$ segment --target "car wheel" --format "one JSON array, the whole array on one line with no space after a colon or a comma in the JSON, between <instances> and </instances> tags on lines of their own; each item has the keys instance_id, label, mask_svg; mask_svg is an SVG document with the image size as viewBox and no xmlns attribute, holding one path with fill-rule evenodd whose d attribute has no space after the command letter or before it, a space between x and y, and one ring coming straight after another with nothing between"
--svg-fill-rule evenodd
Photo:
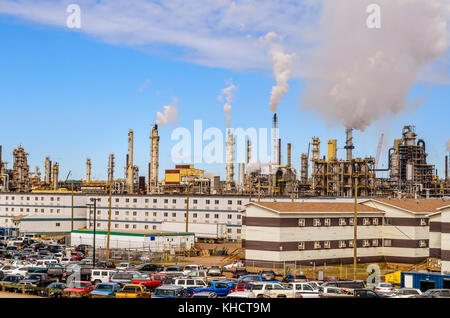
<instances>
[{"instance_id":1,"label":"car wheel","mask_svg":"<svg viewBox=\"0 0 450 318\"><path fill-rule=\"evenodd\" d=\"M264 298L264 295L260 294L261 295L257 295L257 298Z\"/></svg>"}]
</instances>

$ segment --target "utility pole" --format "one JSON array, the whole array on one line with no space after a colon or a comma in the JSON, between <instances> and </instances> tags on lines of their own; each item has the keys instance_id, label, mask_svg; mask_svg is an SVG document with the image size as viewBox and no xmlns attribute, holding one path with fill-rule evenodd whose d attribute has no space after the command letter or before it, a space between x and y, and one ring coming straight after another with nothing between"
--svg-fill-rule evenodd
<instances>
[{"instance_id":1,"label":"utility pole","mask_svg":"<svg viewBox=\"0 0 450 318\"><path fill-rule=\"evenodd\" d=\"M191 182L189 179L187 186L187 191L186 214L186 233L188 232L189 220L189 195L191 183Z\"/></svg>"},{"instance_id":2,"label":"utility pole","mask_svg":"<svg viewBox=\"0 0 450 318\"><path fill-rule=\"evenodd\" d=\"M71 231L75 230L74 229L74 193L73 186L73 182L72 180L71 187L71 205L72 203L71 210Z\"/></svg>"},{"instance_id":3,"label":"utility pole","mask_svg":"<svg viewBox=\"0 0 450 318\"><path fill-rule=\"evenodd\" d=\"M91 198L92 203L93 201L94 211L94 216L93 223L94 221L93 232L93 268L95 268L96 262L96 224L96 203L98 199L96 198Z\"/></svg>"},{"instance_id":4,"label":"utility pole","mask_svg":"<svg viewBox=\"0 0 450 318\"><path fill-rule=\"evenodd\" d=\"M107 254L106 256L108 261L110 258L110 248L109 250L110 244L110 237L111 219L111 214L112 196L112 183L110 183L109 188L109 208L108 219L108 223L107 242Z\"/></svg>"},{"instance_id":5,"label":"utility pole","mask_svg":"<svg viewBox=\"0 0 450 318\"><path fill-rule=\"evenodd\" d=\"M356 176L355 180L355 184L354 209L354 244L353 242L354 250L354 280L356 280L357 268L356 269L357 265L357 203L358 191L357 193L358 187L358 179Z\"/></svg>"}]
</instances>

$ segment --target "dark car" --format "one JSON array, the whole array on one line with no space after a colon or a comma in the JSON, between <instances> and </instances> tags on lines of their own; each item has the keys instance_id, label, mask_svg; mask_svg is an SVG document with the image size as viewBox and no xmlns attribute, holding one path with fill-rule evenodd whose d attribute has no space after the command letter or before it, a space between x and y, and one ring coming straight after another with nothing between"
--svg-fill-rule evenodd
<instances>
[{"instance_id":1,"label":"dark car","mask_svg":"<svg viewBox=\"0 0 450 318\"><path fill-rule=\"evenodd\" d=\"M0 282L1 283L12 284L16 284L20 281L23 280L24 276L17 274L11 274L13 275L8 275L3 278Z\"/></svg>"},{"instance_id":2,"label":"dark car","mask_svg":"<svg viewBox=\"0 0 450 318\"><path fill-rule=\"evenodd\" d=\"M64 252L64 248L60 245L54 244L50 244L49 246L48 244L47 250L51 252L52 253L60 253Z\"/></svg>"},{"instance_id":3,"label":"dark car","mask_svg":"<svg viewBox=\"0 0 450 318\"><path fill-rule=\"evenodd\" d=\"M426 291L421 295L415 296L418 298L450 298L450 289L430 289Z\"/></svg>"},{"instance_id":4,"label":"dark car","mask_svg":"<svg viewBox=\"0 0 450 318\"><path fill-rule=\"evenodd\" d=\"M289 274L283 278L282 282L286 283L297 282L304 282L308 281L307 277L304 275L297 275Z\"/></svg>"},{"instance_id":5,"label":"dark car","mask_svg":"<svg viewBox=\"0 0 450 318\"><path fill-rule=\"evenodd\" d=\"M260 275L264 281L274 281L277 274L272 270L263 270L259 272L258 275Z\"/></svg>"},{"instance_id":6,"label":"dark car","mask_svg":"<svg viewBox=\"0 0 450 318\"><path fill-rule=\"evenodd\" d=\"M58 292L63 290L68 287L67 286L65 283L57 282L53 282L47 286L47 290L43 291L40 292L40 295L44 297L55 298L61 298L62 293Z\"/></svg>"},{"instance_id":7,"label":"dark car","mask_svg":"<svg viewBox=\"0 0 450 318\"><path fill-rule=\"evenodd\" d=\"M328 281L326 282L321 286L326 287L336 287L340 288L357 289L362 289L366 288L364 281L359 280L356 280L352 281Z\"/></svg>"},{"instance_id":8,"label":"dark car","mask_svg":"<svg viewBox=\"0 0 450 318\"><path fill-rule=\"evenodd\" d=\"M101 262L97 262L96 265L97 268L101 268L105 269L109 268L113 269L117 266L113 263L115 262L109 261L99 261Z\"/></svg>"},{"instance_id":9,"label":"dark car","mask_svg":"<svg viewBox=\"0 0 450 318\"><path fill-rule=\"evenodd\" d=\"M232 277L234 278L238 278L242 276L248 275L249 274L247 270L244 268L240 268L242 269L236 268L234 272Z\"/></svg>"},{"instance_id":10,"label":"dark car","mask_svg":"<svg viewBox=\"0 0 450 318\"><path fill-rule=\"evenodd\" d=\"M151 264L139 264L135 269L140 272L148 272L153 273L158 272L164 269L164 267L159 265Z\"/></svg>"}]
</instances>

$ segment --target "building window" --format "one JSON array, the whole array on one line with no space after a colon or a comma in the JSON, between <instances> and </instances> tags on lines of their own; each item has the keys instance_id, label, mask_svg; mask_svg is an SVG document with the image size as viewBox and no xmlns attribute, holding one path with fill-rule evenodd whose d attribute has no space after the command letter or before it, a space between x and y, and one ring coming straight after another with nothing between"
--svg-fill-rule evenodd
<instances>
[{"instance_id":1,"label":"building window","mask_svg":"<svg viewBox=\"0 0 450 318\"><path fill-rule=\"evenodd\" d=\"M326 218L324 221L324 225L327 226L331 226L331 219L330 218Z\"/></svg>"},{"instance_id":2,"label":"building window","mask_svg":"<svg viewBox=\"0 0 450 318\"><path fill-rule=\"evenodd\" d=\"M56 227L60 227L60 223L56 223Z\"/></svg>"},{"instance_id":3,"label":"building window","mask_svg":"<svg viewBox=\"0 0 450 318\"><path fill-rule=\"evenodd\" d=\"M125 224L125 228L128 229L129 228L129 224Z\"/></svg>"},{"instance_id":4,"label":"building window","mask_svg":"<svg viewBox=\"0 0 450 318\"><path fill-rule=\"evenodd\" d=\"M210 200L206 200L206 204L210 204Z\"/></svg>"},{"instance_id":5,"label":"building window","mask_svg":"<svg viewBox=\"0 0 450 318\"><path fill-rule=\"evenodd\" d=\"M193 216L193 218L197 218L197 213L194 213Z\"/></svg>"},{"instance_id":6,"label":"building window","mask_svg":"<svg viewBox=\"0 0 450 318\"><path fill-rule=\"evenodd\" d=\"M147 230L148 229L148 225L145 225L144 228L145 229Z\"/></svg>"},{"instance_id":7,"label":"building window","mask_svg":"<svg viewBox=\"0 0 450 318\"><path fill-rule=\"evenodd\" d=\"M378 225L379 223L378 222L378 218L373 218L372 221L373 226L374 225Z\"/></svg>"},{"instance_id":8,"label":"building window","mask_svg":"<svg viewBox=\"0 0 450 318\"><path fill-rule=\"evenodd\" d=\"M229 218L227 219L232 219L232 215L230 214L229 213L227 217Z\"/></svg>"},{"instance_id":9,"label":"building window","mask_svg":"<svg viewBox=\"0 0 450 318\"><path fill-rule=\"evenodd\" d=\"M133 211L133 216L136 216L137 214L137 212L135 211Z\"/></svg>"},{"instance_id":10,"label":"building window","mask_svg":"<svg viewBox=\"0 0 450 318\"><path fill-rule=\"evenodd\" d=\"M341 240L340 242L339 240L339 248L345 248L346 246L346 242Z\"/></svg>"},{"instance_id":11,"label":"building window","mask_svg":"<svg viewBox=\"0 0 450 318\"><path fill-rule=\"evenodd\" d=\"M219 200L215 200L215 204L218 205L219 204Z\"/></svg>"},{"instance_id":12,"label":"building window","mask_svg":"<svg viewBox=\"0 0 450 318\"><path fill-rule=\"evenodd\" d=\"M363 221L363 225L370 225L370 219L368 218L364 218Z\"/></svg>"},{"instance_id":13,"label":"building window","mask_svg":"<svg viewBox=\"0 0 450 318\"><path fill-rule=\"evenodd\" d=\"M168 217L168 212L165 212L164 215L164 217Z\"/></svg>"},{"instance_id":14,"label":"building window","mask_svg":"<svg viewBox=\"0 0 450 318\"><path fill-rule=\"evenodd\" d=\"M136 229L136 224L133 224L133 229Z\"/></svg>"},{"instance_id":15,"label":"building window","mask_svg":"<svg viewBox=\"0 0 450 318\"><path fill-rule=\"evenodd\" d=\"M193 202L193 204L198 204L198 200L196 199L194 199Z\"/></svg>"},{"instance_id":16,"label":"building window","mask_svg":"<svg viewBox=\"0 0 450 318\"><path fill-rule=\"evenodd\" d=\"M426 226L427 224L427 223L426 219L422 218L420 220L420 226Z\"/></svg>"},{"instance_id":17,"label":"building window","mask_svg":"<svg viewBox=\"0 0 450 318\"><path fill-rule=\"evenodd\" d=\"M149 216L149 212L145 212L145 216Z\"/></svg>"},{"instance_id":18,"label":"building window","mask_svg":"<svg viewBox=\"0 0 450 318\"><path fill-rule=\"evenodd\" d=\"M329 249L331 246L330 241L325 241L324 244L324 248Z\"/></svg>"},{"instance_id":19,"label":"building window","mask_svg":"<svg viewBox=\"0 0 450 318\"><path fill-rule=\"evenodd\" d=\"M373 240L372 241L372 246L377 247L378 245L378 241L379 240L375 239Z\"/></svg>"},{"instance_id":20,"label":"building window","mask_svg":"<svg viewBox=\"0 0 450 318\"><path fill-rule=\"evenodd\" d=\"M129 203L129 198L126 198L125 202L126 200L126 203Z\"/></svg>"},{"instance_id":21,"label":"building window","mask_svg":"<svg viewBox=\"0 0 450 318\"><path fill-rule=\"evenodd\" d=\"M157 199L153 199L153 203L157 203Z\"/></svg>"},{"instance_id":22,"label":"building window","mask_svg":"<svg viewBox=\"0 0 450 318\"><path fill-rule=\"evenodd\" d=\"M426 240L420 240L419 243L419 247L422 248L427 247L427 243Z\"/></svg>"},{"instance_id":23,"label":"building window","mask_svg":"<svg viewBox=\"0 0 450 318\"><path fill-rule=\"evenodd\" d=\"M219 218L219 214L215 214L214 216L216 220L217 219Z\"/></svg>"},{"instance_id":24,"label":"building window","mask_svg":"<svg viewBox=\"0 0 450 318\"><path fill-rule=\"evenodd\" d=\"M119 211L115 211L115 215L118 216L119 215Z\"/></svg>"},{"instance_id":25,"label":"building window","mask_svg":"<svg viewBox=\"0 0 450 318\"><path fill-rule=\"evenodd\" d=\"M153 216L156 217L157 215L157 213L155 212L153 212Z\"/></svg>"},{"instance_id":26,"label":"building window","mask_svg":"<svg viewBox=\"0 0 450 318\"><path fill-rule=\"evenodd\" d=\"M384 218L384 224L387 225L392 225L392 219L390 218Z\"/></svg>"},{"instance_id":27,"label":"building window","mask_svg":"<svg viewBox=\"0 0 450 318\"><path fill-rule=\"evenodd\" d=\"M314 244L314 249L320 249L321 247L321 242L317 241L315 241Z\"/></svg>"},{"instance_id":28,"label":"building window","mask_svg":"<svg viewBox=\"0 0 450 318\"><path fill-rule=\"evenodd\" d=\"M205 214L205 218L209 218L210 216L210 214Z\"/></svg>"},{"instance_id":29,"label":"building window","mask_svg":"<svg viewBox=\"0 0 450 318\"><path fill-rule=\"evenodd\" d=\"M119 201L118 197L117 199L116 197L115 202L118 203Z\"/></svg>"},{"instance_id":30,"label":"building window","mask_svg":"<svg viewBox=\"0 0 450 318\"><path fill-rule=\"evenodd\" d=\"M228 200L228 205L232 205L232 200Z\"/></svg>"},{"instance_id":31,"label":"building window","mask_svg":"<svg viewBox=\"0 0 450 318\"><path fill-rule=\"evenodd\" d=\"M392 245L392 241L389 239L385 239L384 242L384 246L387 247L391 247Z\"/></svg>"},{"instance_id":32,"label":"building window","mask_svg":"<svg viewBox=\"0 0 450 318\"><path fill-rule=\"evenodd\" d=\"M345 218L340 218L339 221L339 225L341 226L345 226L346 225L346 221Z\"/></svg>"},{"instance_id":33,"label":"building window","mask_svg":"<svg viewBox=\"0 0 450 318\"><path fill-rule=\"evenodd\" d=\"M300 227L304 227L305 225L305 219L301 218L303 219L298 219L298 226Z\"/></svg>"},{"instance_id":34,"label":"building window","mask_svg":"<svg viewBox=\"0 0 450 318\"><path fill-rule=\"evenodd\" d=\"M172 217L176 217L176 213L172 213Z\"/></svg>"},{"instance_id":35,"label":"building window","mask_svg":"<svg viewBox=\"0 0 450 318\"><path fill-rule=\"evenodd\" d=\"M316 228L317 227L321 226L321 222L320 219L315 219L313 220L313 224Z\"/></svg>"},{"instance_id":36,"label":"building window","mask_svg":"<svg viewBox=\"0 0 450 318\"><path fill-rule=\"evenodd\" d=\"M238 200L237 203L237 205L242 205L242 200Z\"/></svg>"},{"instance_id":37,"label":"building window","mask_svg":"<svg viewBox=\"0 0 450 318\"><path fill-rule=\"evenodd\" d=\"M370 245L369 240L363 240L363 247L369 247Z\"/></svg>"},{"instance_id":38,"label":"building window","mask_svg":"<svg viewBox=\"0 0 450 318\"><path fill-rule=\"evenodd\" d=\"M176 199L173 199L172 202L174 204L176 204Z\"/></svg>"},{"instance_id":39,"label":"building window","mask_svg":"<svg viewBox=\"0 0 450 318\"><path fill-rule=\"evenodd\" d=\"M349 240L348 242L348 246L352 248L354 247L354 240Z\"/></svg>"},{"instance_id":40,"label":"building window","mask_svg":"<svg viewBox=\"0 0 450 318\"><path fill-rule=\"evenodd\" d=\"M168 203L168 199L164 199L164 203Z\"/></svg>"},{"instance_id":41,"label":"building window","mask_svg":"<svg viewBox=\"0 0 450 318\"><path fill-rule=\"evenodd\" d=\"M349 225L352 226L354 225L354 218L349 218Z\"/></svg>"},{"instance_id":42,"label":"building window","mask_svg":"<svg viewBox=\"0 0 450 318\"><path fill-rule=\"evenodd\" d=\"M241 215L239 213L237 216L238 221L239 220L241 219Z\"/></svg>"},{"instance_id":43,"label":"building window","mask_svg":"<svg viewBox=\"0 0 450 318\"><path fill-rule=\"evenodd\" d=\"M237 234L241 234L241 229L237 229Z\"/></svg>"},{"instance_id":44,"label":"building window","mask_svg":"<svg viewBox=\"0 0 450 318\"><path fill-rule=\"evenodd\" d=\"M137 199L133 199L133 202L136 203L137 203Z\"/></svg>"},{"instance_id":45,"label":"building window","mask_svg":"<svg viewBox=\"0 0 450 318\"><path fill-rule=\"evenodd\" d=\"M101 223L97 223L97 228L100 228L101 227Z\"/></svg>"},{"instance_id":46,"label":"building window","mask_svg":"<svg viewBox=\"0 0 450 318\"><path fill-rule=\"evenodd\" d=\"M115 224L115 228L118 228L120 226L117 224Z\"/></svg>"},{"instance_id":47,"label":"building window","mask_svg":"<svg viewBox=\"0 0 450 318\"><path fill-rule=\"evenodd\" d=\"M232 229L230 228L227 229L228 234L231 234L232 233Z\"/></svg>"},{"instance_id":48,"label":"building window","mask_svg":"<svg viewBox=\"0 0 450 318\"><path fill-rule=\"evenodd\" d=\"M305 248L305 243L303 242L299 242L298 245L298 250L304 250Z\"/></svg>"}]
</instances>

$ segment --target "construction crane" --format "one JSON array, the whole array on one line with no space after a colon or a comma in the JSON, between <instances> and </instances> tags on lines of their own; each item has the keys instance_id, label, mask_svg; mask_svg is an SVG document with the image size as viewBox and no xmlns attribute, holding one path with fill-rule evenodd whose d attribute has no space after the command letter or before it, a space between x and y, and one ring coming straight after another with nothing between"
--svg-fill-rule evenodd
<instances>
[{"instance_id":1,"label":"construction crane","mask_svg":"<svg viewBox=\"0 0 450 318\"><path fill-rule=\"evenodd\" d=\"M375 164L375 171L377 168L380 156L383 143L384 133L382 133L380 137L379 142L377 149Z\"/></svg>"}]
</instances>

